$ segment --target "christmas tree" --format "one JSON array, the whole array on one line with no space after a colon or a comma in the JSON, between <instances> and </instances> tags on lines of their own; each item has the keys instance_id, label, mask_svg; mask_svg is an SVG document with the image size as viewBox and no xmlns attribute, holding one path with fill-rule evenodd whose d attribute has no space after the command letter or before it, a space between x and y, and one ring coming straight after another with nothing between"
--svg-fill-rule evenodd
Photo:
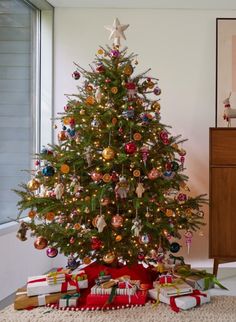
<instances>
[{"instance_id":1,"label":"christmas tree","mask_svg":"<svg viewBox=\"0 0 236 322\"><path fill-rule=\"evenodd\" d=\"M29 222L22 222L17 236L22 240L26 240L26 232L29 228L36 238L34 245L37 250L47 248L46 252L49 257L55 257L59 251L69 257L69 266L76 266L79 260L87 265L94 259L101 263L112 264L116 263L127 264L139 261L158 264L163 260L163 254L167 252L177 253L180 247L176 239L180 239L183 230L188 247L191 242L192 235L203 223L203 212L201 208L206 201L204 195L191 196L187 184L188 177L183 174L186 151L182 147L183 139L179 136L175 137L170 134L170 127L160 123L160 98L161 90L158 85L158 79L148 76L150 69L140 74L135 74L135 68L138 63L136 54L127 54L127 48L121 48L120 39L125 39L124 31L129 25L121 25L117 18L112 26L106 27L110 32L110 39L113 39L113 46L99 49L89 71L78 65L72 76L79 82L78 93L68 96L68 101L60 118L62 127L58 133L58 144L43 148L36 158L32 179L26 184L20 184L21 189L16 191L20 197L18 204L20 212L18 219L23 211L28 209Z\"/></svg>"}]
</instances>

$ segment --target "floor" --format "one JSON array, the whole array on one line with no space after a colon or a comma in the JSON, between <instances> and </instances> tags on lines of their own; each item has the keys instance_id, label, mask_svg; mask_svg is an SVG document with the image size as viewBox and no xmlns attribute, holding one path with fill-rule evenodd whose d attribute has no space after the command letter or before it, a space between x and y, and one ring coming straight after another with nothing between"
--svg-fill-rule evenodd
<instances>
[{"instance_id":1,"label":"floor","mask_svg":"<svg viewBox=\"0 0 236 322\"><path fill-rule=\"evenodd\" d=\"M236 296L236 268L223 268L218 270L218 278L221 283L227 288L229 289L227 290L229 291L220 289L217 287L215 288L210 290L210 295L214 296L227 295ZM11 294L11 295L4 299L5 300L0 301L0 310L13 303L15 295L16 294ZM211 267L206 271L212 272L212 271Z\"/></svg>"}]
</instances>

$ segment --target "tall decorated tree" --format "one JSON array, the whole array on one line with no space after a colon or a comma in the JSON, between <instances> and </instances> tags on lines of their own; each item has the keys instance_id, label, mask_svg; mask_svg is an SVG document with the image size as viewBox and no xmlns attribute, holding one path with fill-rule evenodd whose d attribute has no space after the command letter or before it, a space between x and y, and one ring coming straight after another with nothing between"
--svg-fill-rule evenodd
<instances>
[{"instance_id":1,"label":"tall decorated tree","mask_svg":"<svg viewBox=\"0 0 236 322\"><path fill-rule=\"evenodd\" d=\"M58 144L45 147L35 158L35 167L31 180L26 184L21 184L21 189L16 191L20 197L18 205L21 213L27 209L30 221L22 222L18 236L22 240L26 240L25 233L29 229L35 238L34 245L36 249L45 249L48 257L55 257L59 251L69 257L68 265L74 267L80 262L87 264L95 259L99 262L109 264L128 264L140 261L159 266L166 253L176 254L181 246L177 241L184 234L186 245L190 246L192 235L202 224L203 212L200 208L205 201L204 195L191 196L187 183L188 178L183 172L186 151L182 147L183 139L179 136L171 136L170 127L160 123L160 98L161 90L158 85L158 79L148 75L150 70L137 74L134 69L138 63L134 54L121 47L120 38L126 39L124 33L129 25L121 25L117 18L112 26L106 27L110 32L110 37L113 41L112 47L100 47L88 71L77 64L73 77L78 83L78 93L68 97L68 101L60 118L62 128L58 130Z\"/></svg>"}]
</instances>

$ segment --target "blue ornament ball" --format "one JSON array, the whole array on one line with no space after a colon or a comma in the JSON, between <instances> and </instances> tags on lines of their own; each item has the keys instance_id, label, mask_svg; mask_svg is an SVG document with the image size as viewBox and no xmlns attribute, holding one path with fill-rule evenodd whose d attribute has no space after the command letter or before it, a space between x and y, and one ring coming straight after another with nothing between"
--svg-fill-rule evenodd
<instances>
[{"instance_id":1,"label":"blue ornament ball","mask_svg":"<svg viewBox=\"0 0 236 322\"><path fill-rule=\"evenodd\" d=\"M180 249L180 245L176 242L174 242L170 244L170 251L173 253L177 253Z\"/></svg>"},{"instance_id":2,"label":"blue ornament ball","mask_svg":"<svg viewBox=\"0 0 236 322\"><path fill-rule=\"evenodd\" d=\"M54 168L51 166L46 166L46 167L42 169L42 174L45 176L53 176L55 172Z\"/></svg>"}]
</instances>

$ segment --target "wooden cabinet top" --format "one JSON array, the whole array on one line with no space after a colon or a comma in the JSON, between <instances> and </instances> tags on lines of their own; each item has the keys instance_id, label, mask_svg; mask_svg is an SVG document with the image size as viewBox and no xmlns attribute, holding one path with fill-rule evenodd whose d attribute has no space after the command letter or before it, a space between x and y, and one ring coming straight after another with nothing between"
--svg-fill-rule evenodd
<instances>
[{"instance_id":1,"label":"wooden cabinet top","mask_svg":"<svg viewBox=\"0 0 236 322\"><path fill-rule=\"evenodd\" d=\"M232 165L236 166L236 128L210 128L210 165L214 166L220 165L224 165L228 166Z\"/></svg>"}]
</instances>

